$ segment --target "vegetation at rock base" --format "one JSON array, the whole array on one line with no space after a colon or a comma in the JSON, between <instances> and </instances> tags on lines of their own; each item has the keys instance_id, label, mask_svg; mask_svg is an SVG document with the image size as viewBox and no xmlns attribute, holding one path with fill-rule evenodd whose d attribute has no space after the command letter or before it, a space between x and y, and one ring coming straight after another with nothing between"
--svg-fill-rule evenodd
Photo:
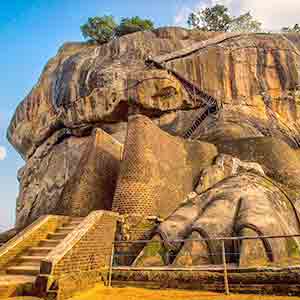
<instances>
[{"instance_id":1,"label":"vegetation at rock base","mask_svg":"<svg viewBox=\"0 0 300 300\"><path fill-rule=\"evenodd\" d=\"M293 32L300 33L300 25L298 24L293 25L295 26L289 27L284 27L282 28L282 32L289 33Z\"/></svg>"},{"instance_id":2,"label":"vegetation at rock base","mask_svg":"<svg viewBox=\"0 0 300 300\"><path fill-rule=\"evenodd\" d=\"M150 30L154 29L154 25L152 21L148 19L143 19L137 16L130 18L122 18L120 24L117 23L112 15L108 16L104 15L106 16L98 17L99 16L88 18L88 22L81 26L81 31L85 39L89 39L89 41L93 41L102 44L121 36L131 33L141 31Z\"/></svg>"},{"instance_id":3,"label":"vegetation at rock base","mask_svg":"<svg viewBox=\"0 0 300 300\"><path fill-rule=\"evenodd\" d=\"M253 17L250 12L248 12L237 17L231 15L227 7L218 4L212 7L208 7L198 11L193 12L189 15L187 23L188 23L189 27L199 29L203 31L211 31L234 32L258 32L262 31L261 27L262 23L255 19Z\"/></svg>"}]
</instances>

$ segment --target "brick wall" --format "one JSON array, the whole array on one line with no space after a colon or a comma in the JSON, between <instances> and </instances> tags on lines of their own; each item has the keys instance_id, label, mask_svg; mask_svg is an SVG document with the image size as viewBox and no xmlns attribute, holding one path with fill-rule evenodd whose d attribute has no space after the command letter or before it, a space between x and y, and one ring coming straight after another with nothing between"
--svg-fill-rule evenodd
<instances>
[{"instance_id":1,"label":"brick wall","mask_svg":"<svg viewBox=\"0 0 300 300\"><path fill-rule=\"evenodd\" d=\"M37 246L41 240L46 238L49 232L55 232L56 228L60 226L65 222L67 222L68 218L63 216L46 215L41 217L27 227L8 242L0 248L0 270L22 252L31 247Z\"/></svg>"},{"instance_id":2,"label":"brick wall","mask_svg":"<svg viewBox=\"0 0 300 300\"><path fill-rule=\"evenodd\" d=\"M75 216L87 216L91 211L98 210L111 210L113 197L115 190L118 175L124 146L104 131L100 129L95 129L89 140L89 145L87 146L86 153L83 155L78 172L71 180L65 189L62 201L68 207L57 207L58 210L63 209L62 213L67 212L68 215Z\"/></svg>"},{"instance_id":3,"label":"brick wall","mask_svg":"<svg viewBox=\"0 0 300 300\"><path fill-rule=\"evenodd\" d=\"M167 217L185 198L194 188L197 183L200 176L201 170L211 164L217 153L215 146L206 143L195 141L188 141L170 135L158 128L151 120L144 116L138 115L129 120L127 135L124 150L124 156L121 164L119 176L113 203L113 210L121 214L139 214L145 216L153 215L156 216Z\"/></svg>"}]
</instances>

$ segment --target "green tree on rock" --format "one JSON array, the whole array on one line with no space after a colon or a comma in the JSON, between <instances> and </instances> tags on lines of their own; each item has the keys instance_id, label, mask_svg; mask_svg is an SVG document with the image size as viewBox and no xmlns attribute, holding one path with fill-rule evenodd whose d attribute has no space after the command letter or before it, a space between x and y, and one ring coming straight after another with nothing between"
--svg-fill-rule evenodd
<instances>
[{"instance_id":1,"label":"green tree on rock","mask_svg":"<svg viewBox=\"0 0 300 300\"><path fill-rule=\"evenodd\" d=\"M261 31L261 22L254 19L250 12L248 12L237 17L231 16L227 7L217 4L217 5L200 10L196 12L191 13L188 18L188 24L191 28L195 28L199 29L203 31L210 31L219 32L217 31L226 32L257 32Z\"/></svg>"},{"instance_id":2,"label":"green tree on rock","mask_svg":"<svg viewBox=\"0 0 300 300\"><path fill-rule=\"evenodd\" d=\"M246 13L239 16L240 17L233 18L230 24L229 29L230 32L261 32L262 30L261 25L262 27L262 23L253 18L250 12L248 12Z\"/></svg>"},{"instance_id":3,"label":"green tree on rock","mask_svg":"<svg viewBox=\"0 0 300 300\"><path fill-rule=\"evenodd\" d=\"M196 12L191 13L188 18L188 25L193 28L197 28L203 31L223 31L225 32L229 30L231 19L228 9L224 6L218 4L210 8L209 7Z\"/></svg>"},{"instance_id":4,"label":"green tree on rock","mask_svg":"<svg viewBox=\"0 0 300 300\"><path fill-rule=\"evenodd\" d=\"M111 40L115 37L115 34L117 26L118 26L113 17L114 16L104 16L102 17L93 17L88 19L88 22L81 26L81 31L85 39L89 39L96 42L101 43L99 44L105 43Z\"/></svg>"},{"instance_id":5,"label":"green tree on rock","mask_svg":"<svg viewBox=\"0 0 300 300\"><path fill-rule=\"evenodd\" d=\"M81 31L85 39L89 39L90 41L94 41L101 44L108 42L114 39L114 38L139 31L150 30L154 29L154 25L152 21L148 19L143 19L137 16L130 18L122 18L120 24L117 24L113 16L103 16L101 17L93 17L88 19L88 22L81 26Z\"/></svg>"},{"instance_id":6,"label":"green tree on rock","mask_svg":"<svg viewBox=\"0 0 300 300\"><path fill-rule=\"evenodd\" d=\"M117 36L122 36L127 34L136 32L141 31L150 30L154 29L154 25L152 21L148 19L141 19L140 17L136 16L135 17L129 18L123 18L120 23L116 31Z\"/></svg>"}]
</instances>

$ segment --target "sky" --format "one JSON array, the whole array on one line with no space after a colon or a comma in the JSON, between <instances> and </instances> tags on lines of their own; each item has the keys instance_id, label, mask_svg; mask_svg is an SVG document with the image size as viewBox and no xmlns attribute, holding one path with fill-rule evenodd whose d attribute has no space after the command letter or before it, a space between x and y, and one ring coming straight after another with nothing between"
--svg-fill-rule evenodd
<instances>
[{"instance_id":1,"label":"sky","mask_svg":"<svg viewBox=\"0 0 300 300\"><path fill-rule=\"evenodd\" d=\"M0 0L0 7L0 193L0 231L13 226L15 219L15 205L18 192L18 183L16 177L17 170L24 165L24 162L14 149L8 143L6 137L6 130L15 108L31 89L37 81L42 70L47 61L56 54L59 47L66 41L83 41L79 28L90 16L113 15L118 19L124 17L138 16L152 19L157 27L171 25L186 26L186 19L191 11L216 4L224 4L229 7L232 14L237 15L250 10L253 16L262 21L263 27L269 30L277 30L284 26L300 23L300 0L172 0L120 0L22 0Z\"/></svg>"}]
</instances>

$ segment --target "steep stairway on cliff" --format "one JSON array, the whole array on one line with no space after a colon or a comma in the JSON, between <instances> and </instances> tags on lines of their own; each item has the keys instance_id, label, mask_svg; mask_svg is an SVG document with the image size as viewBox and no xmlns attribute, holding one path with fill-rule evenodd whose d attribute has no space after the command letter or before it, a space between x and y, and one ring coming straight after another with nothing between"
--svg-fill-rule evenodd
<instances>
[{"instance_id":1,"label":"steep stairway on cliff","mask_svg":"<svg viewBox=\"0 0 300 300\"><path fill-rule=\"evenodd\" d=\"M191 126L183 133L182 137L187 139L191 137L194 132L203 124L207 117L212 114L217 115L220 109L219 105L218 100L204 91L199 88L196 83L189 80L175 70L167 66L166 63L175 59L182 56L181 52L177 53L172 54L158 57L154 58L150 58L146 60L146 64L150 66L153 65L160 69L166 70L179 80L188 93L191 99L200 104L204 109L194 120ZM212 39L211 43L219 42L223 40L238 35L235 34L231 35L225 35L216 39ZM188 51L184 51L185 55L199 49L196 47L195 49ZM206 43L200 43L199 45L200 49Z\"/></svg>"}]
</instances>

